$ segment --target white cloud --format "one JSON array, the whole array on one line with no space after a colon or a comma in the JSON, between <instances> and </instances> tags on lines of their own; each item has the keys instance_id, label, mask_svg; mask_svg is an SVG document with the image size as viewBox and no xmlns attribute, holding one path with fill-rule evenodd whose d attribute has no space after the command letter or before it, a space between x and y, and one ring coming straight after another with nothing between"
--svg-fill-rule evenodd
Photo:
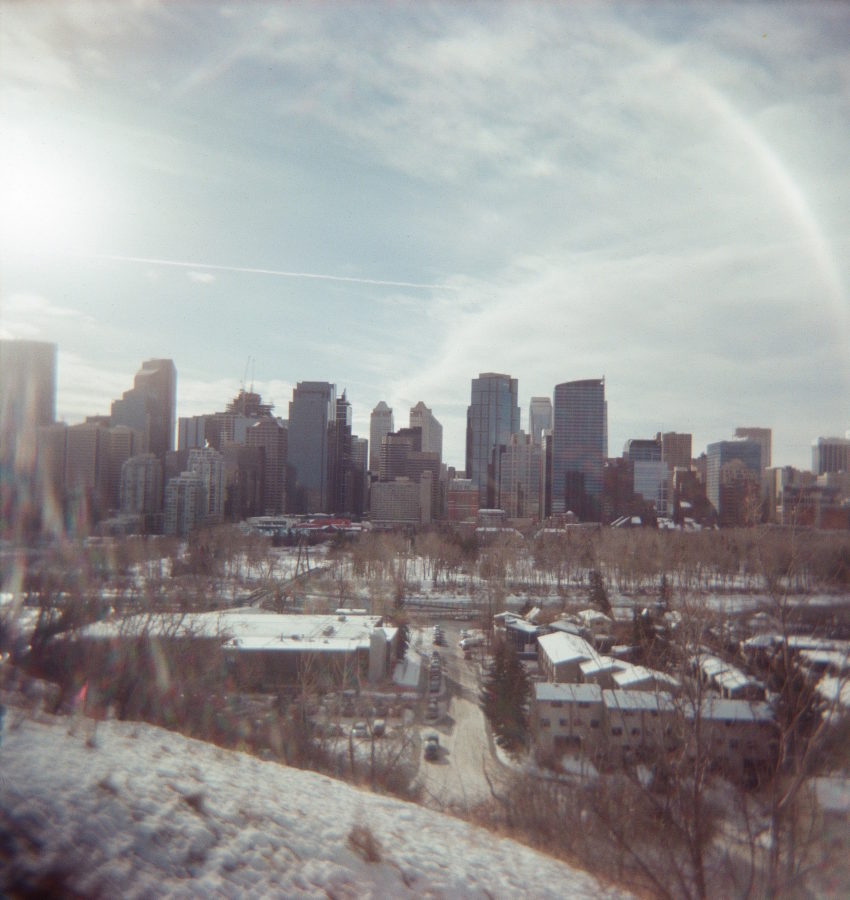
<instances>
[{"instance_id":1,"label":"white cloud","mask_svg":"<svg viewBox=\"0 0 850 900\"><path fill-rule=\"evenodd\" d=\"M212 273L204 272L191 271L186 274L190 281L197 284L208 285L215 282L216 278Z\"/></svg>"}]
</instances>

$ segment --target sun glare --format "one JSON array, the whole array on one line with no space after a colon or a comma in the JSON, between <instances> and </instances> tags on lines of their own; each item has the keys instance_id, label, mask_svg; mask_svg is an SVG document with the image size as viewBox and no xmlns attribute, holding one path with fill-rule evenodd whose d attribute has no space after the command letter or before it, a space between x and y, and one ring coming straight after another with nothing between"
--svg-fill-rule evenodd
<instances>
[{"instance_id":1,"label":"sun glare","mask_svg":"<svg viewBox=\"0 0 850 900\"><path fill-rule=\"evenodd\" d=\"M45 149L28 141L19 139L4 142L0 150L0 238L4 254L42 257L58 253L79 251L89 246L95 230L96 210L96 192L84 171L59 151Z\"/></svg>"}]
</instances>

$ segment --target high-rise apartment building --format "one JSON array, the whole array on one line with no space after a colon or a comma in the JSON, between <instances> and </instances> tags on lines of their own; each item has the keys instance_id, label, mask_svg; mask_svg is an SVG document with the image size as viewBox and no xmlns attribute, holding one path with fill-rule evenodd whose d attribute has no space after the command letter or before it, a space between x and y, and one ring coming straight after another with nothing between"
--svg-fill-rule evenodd
<instances>
[{"instance_id":1,"label":"high-rise apartment building","mask_svg":"<svg viewBox=\"0 0 850 900\"><path fill-rule=\"evenodd\" d=\"M812 447L812 470L815 475L823 475L829 473L846 472L850 471L850 438L830 437L819 437Z\"/></svg>"},{"instance_id":2,"label":"high-rise apartment building","mask_svg":"<svg viewBox=\"0 0 850 900\"><path fill-rule=\"evenodd\" d=\"M499 505L500 469L502 452L509 442L510 435L520 430L520 409L518 403L518 381L508 375L496 373L482 373L471 382L471 401L467 413L466 473L478 490L480 508L493 508Z\"/></svg>"},{"instance_id":3,"label":"high-rise apartment building","mask_svg":"<svg viewBox=\"0 0 850 900\"><path fill-rule=\"evenodd\" d=\"M288 485L288 511L301 514L327 512L329 508L329 426L334 422L336 414L336 386L326 382L299 382L293 392L293 398L289 405L289 419L287 449Z\"/></svg>"},{"instance_id":4,"label":"high-rise apartment building","mask_svg":"<svg viewBox=\"0 0 850 900\"><path fill-rule=\"evenodd\" d=\"M269 416L254 423L246 432L246 445L250 448L258 448L263 450L263 507L265 515L276 515L286 511L286 462L288 433L281 420Z\"/></svg>"},{"instance_id":5,"label":"high-rise apartment building","mask_svg":"<svg viewBox=\"0 0 850 900\"><path fill-rule=\"evenodd\" d=\"M153 454L147 453L131 457L122 466L121 475L120 507L123 514L142 517L144 531L153 532L160 530L162 525L161 518L163 491L163 463Z\"/></svg>"},{"instance_id":6,"label":"high-rise apartment building","mask_svg":"<svg viewBox=\"0 0 850 900\"><path fill-rule=\"evenodd\" d=\"M608 453L607 428L607 402L605 398L605 384L603 378L568 382L557 385L554 390L552 444L551 505L552 516L572 511L583 520L597 521L601 515L601 499L604 462Z\"/></svg>"},{"instance_id":7,"label":"high-rise apartment building","mask_svg":"<svg viewBox=\"0 0 850 900\"><path fill-rule=\"evenodd\" d=\"M541 470L541 445L533 442L532 437L521 431L511 435L503 457L501 469L501 488L500 493L501 507L510 518L538 517L540 502Z\"/></svg>"},{"instance_id":8,"label":"high-rise apartment building","mask_svg":"<svg viewBox=\"0 0 850 900\"><path fill-rule=\"evenodd\" d=\"M192 472L184 472L169 480L165 490L164 519L164 534L184 536L204 521L203 513L206 503L203 479L200 475Z\"/></svg>"},{"instance_id":9,"label":"high-rise apartment building","mask_svg":"<svg viewBox=\"0 0 850 900\"><path fill-rule=\"evenodd\" d=\"M189 451L187 471L200 477L203 487L203 495L199 502L198 511L199 519L206 524L218 523L223 519L225 496L224 459L221 453L214 449L208 447L203 449L195 448Z\"/></svg>"},{"instance_id":10,"label":"high-rise apartment building","mask_svg":"<svg viewBox=\"0 0 850 900\"><path fill-rule=\"evenodd\" d=\"M550 397L532 397L530 401L529 410L529 433L534 444L538 445L542 445L542 436L544 431L551 429L552 425L552 403Z\"/></svg>"},{"instance_id":11,"label":"high-rise apartment building","mask_svg":"<svg viewBox=\"0 0 850 900\"><path fill-rule=\"evenodd\" d=\"M174 448L176 417L176 369L171 359L154 359L145 361L134 379L134 387L123 394L122 398L113 402L110 417L110 426L122 425L138 431L143 435L143 451L153 453L163 461L166 453Z\"/></svg>"},{"instance_id":12,"label":"high-rise apartment building","mask_svg":"<svg viewBox=\"0 0 850 900\"><path fill-rule=\"evenodd\" d=\"M64 481L66 502L69 506L68 524L72 531L83 533L106 512L109 504L109 467L110 433L108 428L100 424L87 422L68 427L66 435L65 464Z\"/></svg>"},{"instance_id":13,"label":"high-rise apartment building","mask_svg":"<svg viewBox=\"0 0 850 900\"><path fill-rule=\"evenodd\" d=\"M379 470L382 439L387 434L394 431L393 411L382 399L371 412L370 423L369 450L369 470L375 475Z\"/></svg>"},{"instance_id":14,"label":"high-rise apartment building","mask_svg":"<svg viewBox=\"0 0 850 900\"><path fill-rule=\"evenodd\" d=\"M443 429L440 423L433 415L432 410L425 406L424 402L420 402L410 409L409 422L410 428L421 428L421 451L427 453L436 453L442 461Z\"/></svg>"}]
</instances>

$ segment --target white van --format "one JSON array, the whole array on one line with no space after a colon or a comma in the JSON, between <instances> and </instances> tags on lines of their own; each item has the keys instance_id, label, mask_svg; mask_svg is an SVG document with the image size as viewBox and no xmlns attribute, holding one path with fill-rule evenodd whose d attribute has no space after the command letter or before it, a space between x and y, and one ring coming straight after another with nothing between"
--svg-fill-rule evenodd
<instances>
[{"instance_id":1,"label":"white van","mask_svg":"<svg viewBox=\"0 0 850 900\"><path fill-rule=\"evenodd\" d=\"M465 650L480 646L485 642L482 636L469 636L458 641L460 649Z\"/></svg>"}]
</instances>

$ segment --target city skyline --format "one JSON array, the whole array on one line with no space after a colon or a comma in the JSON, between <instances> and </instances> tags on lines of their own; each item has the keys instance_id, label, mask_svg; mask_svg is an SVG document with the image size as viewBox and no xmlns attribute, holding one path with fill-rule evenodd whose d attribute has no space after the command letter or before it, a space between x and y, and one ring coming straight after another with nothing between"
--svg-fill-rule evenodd
<instances>
[{"instance_id":1,"label":"city skyline","mask_svg":"<svg viewBox=\"0 0 850 900\"><path fill-rule=\"evenodd\" d=\"M4 3L0 39L2 230L0 337L50 341L59 344L57 415L72 424L119 399L140 359L173 358L178 370L178 416L214 411L250 382L283 417L297 381L328 380L348 392L356 435L368 436L370 411L383 399L401 417L422 400L444 427L443 460L462 469L469 380L484 371L510 372L518 380L522 427L528 429L528 401L567 380L606 377L610 452L618 455L626 440L671 431L692 433L695 454L743 425L773 428L773 464L810 467L812 442L850 428L850 210L844 201L850 186L850 90L844 72L850 12L845 5L602 5L374 7L160 4L107 7Z\"/></svg>"}]
</instances>

